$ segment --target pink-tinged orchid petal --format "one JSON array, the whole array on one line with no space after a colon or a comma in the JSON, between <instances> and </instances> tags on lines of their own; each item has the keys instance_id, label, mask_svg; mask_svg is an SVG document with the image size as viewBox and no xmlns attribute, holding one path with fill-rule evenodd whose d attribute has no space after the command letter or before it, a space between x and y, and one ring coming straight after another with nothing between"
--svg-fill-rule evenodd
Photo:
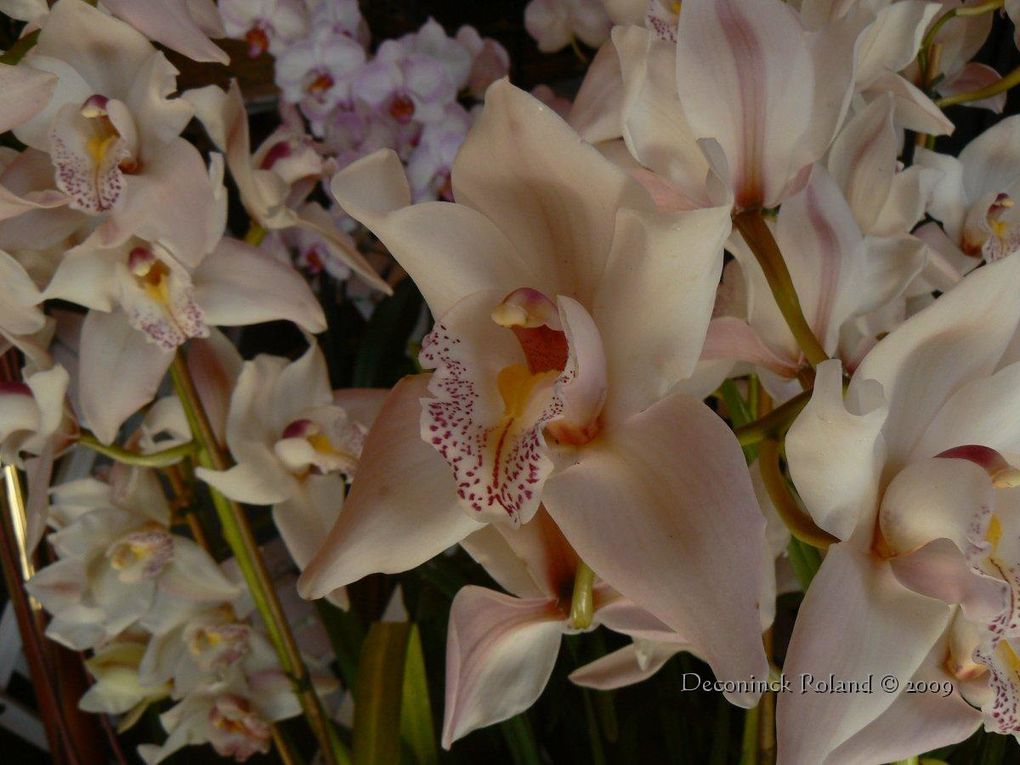
<instances>
[{"instance_id":1,"label":"pink-tinged orchid petal","mask_svg":"<svg viewBox=\"0 0 1020 765\"><path fill-rule=\"evenodd\" d=\"M512 243L518 258L535 274L533 280L516 285L537 287L549 294L568 295L588 306L609 254L615 223L614 213L621 208L648 209L647 195L635 181L603 158L595 148L579 140L576 133L551 109L504 79L492 84L486 95L486 107L458 153L451 175L456 202L482 213ZM429 281L412 275L424 290ZM479 242L475 249L475 258L482 249ZM430 275L438 270L433 262Z\"/></svg>"},{"instance_id":2,"label":"pink-tinged orchid petal","mask_svg":"<svg viewBox=\"0 0 1020 765\"><path fill-rule=\"evenodd\" d=\"M863 90L879 76L886 71L898 72L906 68L915 59L927 26L940 12L937 4L918 0L908 0L889 4L877 12L875 20L863 34L858 44L859 69L856 74L857 83Z\"/></svg>"},{"instance_id":3,"label":"pink-tinged orchid petal","mask_svg":"<svg viewBox=\"0 0 1020 765\"><path fill-rule=\"evenodd\" d=\"M373 231L417 284L434 315L441 316L461 297L496 285L522 286L536 282L536 278L505 236L484 216L463 205L440 202L410 205L410 192L400 159L390 150L378 152L353 163L335 176L331 184L332 193L346 212Z\"/></svg>"},{"instance_id":4,"label":"pink-tinged orchid petal","mask_svg":"<svg viewBox=\"0 0 1020 765\"><path fill-rule=\"evenodd\" d=\"M45 317L37 306L42 300L42 296L34 283L19 262L5 252L0 251L0 334L19 335L30 335L42 329L45 322Z\"/></svg>"},{"instance_id":5,"label":"pink-tinged orchid petal","mask_svg":"<svg viewBox=\"0 0 1020 765\"><path fill-rule=\"evenodd\" d=\"M1020 165L1020 114L1003 119L968 143L960 153L958 160L963 170L962 182L967 201L974 205L987 192L1015 193Z\"/></svg>"},{"instance_id":6,"label":"pink-tinged orchid petal","mask_svg":"<svg viewBox=\"0 0 1020 765\"><path fill-rule=\"evenodd\" d=\"M1003 452L1020 453L1020 413L1014 405L1016 392L1020 387L1020 363L1012 363L989 377L976 379L959 388L945 403L928 426L912 453L912 459L930 457L962 444L978 444Z\"/></svg>"},{"instance_id":7,"label":"pink-tinged orchid petal","mask_svg":"<svg viewBox=\"0 0 1020 765\"><path fill-rule=\"evenodd\" d=\"M724 423L702 403L677 393L609 429L582 449L556 454L562 469L546 482L544 504L578 553L604 581L684 635L722 679L765 678L767 668L761 644L757 601L764 528L741 451ZM733 693L728 698L744 706L754 705L755 694Z\"/></svg>"},{"instance_id":8,"label":"pink-tinged orchid petal","mask_svg":"<svg viewBox=\"0 0 1020 765\"><path fill-rule=\"evenodd\" d=\"M762 340L751 326L745 321L732 316L721 316L710 321L701 357L701 361L730 360L743 361L767 368L784 377L790 378L795 377L798 368L797 364L774 353Z\"/></svg>"},{"instance_id":9,"label":"pink-tinged orchid petal","mask_svg":"<svg viewBox=\"0 0 1020 765\"><path fill-rule=\"evenodd\" d=\"M838 360L830 360L818 365L812 398L790 429L786 438L786 450L792 479L810 515L819 527L841 539L848 539L877 495L884 454L884 442L881 431L888 411L880 402L880 394L872 389L844 403L841 364ZM819 442L827 444L828 448L818 449Z\"/></svg>"},{"instance_id":10,"label":"pink-tinged orchid petal","mask_svg":"<svg viewBox=\"0 0 1020 765\"><path fill-rule=\"evenodd\" d=\"M939 172L941 176L932 191L932 195L927 209L930 214L942 223L949 238L957 243L962 242L963 226L969 204L968 199L968 191L964 185L964 166L959 158L941 154L919 147L915 153L915 165L927 168ZM992 131L989 130L974 139L964 150L980 141Z\"/></svg>"},{"instance_id":11,"label":"pink-tinged orchid petal","mask_svg":"<svg viewBox=\"0 0 1020 765\"><path fill-rule=\"evenodd\" d=\"M837 136L830 150L827 165L833 179L843 191L857 221L864 231L870 231L880 216L893 179L896 174L898 134L893 122L894 104L891 96L885 95L876 99L852 118Z\"/></svg>"},{"instance_id":12,"label":"pink-tinged orchid petal","mask_svg":"<svg viewBox=\"0 0 1020 765\"><path fill-rule=\"evenodd\" d=\"M476 586L466 586L455 597L451 610L447 644L445 712L441 746L448 750L453 742L474 730L509 718L527 709L537 700L551 675L559 650L565 616L556 608L556 602L545 599L522 600Z\"/></svg>"},{"instance_id":13,"label":"pink-tinged orchid petal","mask_svg":"<svg viewBox=\"0 0 1020 765\"><path fill-rule=\"evenodd\" d=\"M312 559L336 522L344 501L344 485L342 475L310 475L303 481L301 493L273 507L274 522L290 554L299 569L303 570ZM347 601L345 588L338 588L326 596L333 602L346 609Z\"/></svg>"},{"instance_id":14,"label":"pink-tinged orchid petal","mask_svg":"<svg viewBox=\"0 0 1020 765\"><path fill-rule=\"evenodd\" d=\"M124 204L100 230L102 242L108 246L121 242L132 234L149 241L161 244L176 254L184 265L194 268L222 237L222 228L216 225L222 220L217 212L216 190L211 183L205 163L193 145L183 139L173 139L169 144L160 146L158 152L146 162L143 173L125 176Z\"/></svg>"},{"instance_id":15,"label":"pink-tinged orchid petal","mask_svg":"<svg viewBox=\"0 0 1020 765\"><path fill-rule=\"evenodd\" d=\"M617 650L575 670L569 675L569 679L577 685L598 690L608 691L642 682L657 673L672 656L685 650L684 646L676 644L641 641Z\"/></svg>"},{"instance_id":16,"label":"pink-tinged orchid petal","mask_svg":"<svg viewBox=\"0 0 1020 765\"><path fill-rule=\"evenodd\" d=\"M841 66L844 83L828 78L837 68L819 65L795 10L776 0L755 0L746 4L727 0L690 0L684 7L678 35L676 80L681 105L694 136L717 139L728 159L737 208L774 207L806 180L797 175L826 150L845 107L850 85L848 66ZM837 58L830 47L822 62Z\"/></svg>"},{"instance_id":17,"label":"pink-tinged orchid petal","mask_svg":"<svg viewBox=\"0 0 1020 765\"><path fill-rule=\"evenodd\" d=\"M572 585L577 565L577 556L555 523L544 509L540 509L531 521L514 530L498 524L487 525L472 534L461 542L462 547L486 570L501 587L520 598L533 598L556 599Z\"/></svg>"},{"instance_id":18,"label":"pink-tinged orchid petal","mask_svg":"<svg viewBox=\"0 0 1020 765\"><path fill-rule=\"evenodd\" d=\"M27 65L13 66L0 63L0 115L0 132L5 132L18 127L39 112L49 103L57 84L57 77L51 73Z\"/></svg>"},{"instance_id":19,"label":"pink-tinged orchid petal","mask_svg":"<svg viewBox=\"0 0 1020 765\"><path fill-rule=\"evenodd\" d=\"M851 395L866 380L874 380L881 384L890 412L884 431L890 463L897 465L910 453L934 416L956 389L970 380L993 372L1020 322L1020 301L1016 301L1009 285L1020 279L1020 257L1010 256L975 271L954 288L937 299L933 305L917 314L880 342L862 361L850 386Z\"/></svg>"},{"instance_id":20,"label":"pink-tinged orchid petal","mask_svg":"<svg viewBox=\"0 0 1020 765\"><path fill-rule=\"evenodd\" d=\"M613 44L607 41L600 48L590 64L567 117L567 122L587 141L592 144L620 138L622 121L621 112L623 97L621 90L620 60Z\"/></svg>"},{"instance_id":21,"label":"pink-tinged orchid petal","mask_svg":"<svg viewBox=\"0 0 1020 765\"><path fill-rule=\"evenodd\" d=\"M707 200L705 187L708 165L688 124L676 92L676 46L639 27L622 27L614 30L612 38L621 66L622 86L622 134L630 152L640 164L666 179L691 206L703 206Z\"/></svg>"},{"instance_id":22,"label":"pink-tinged orchid petal","mask_svg":"<svg viewBox=\"0 0 1020 765\"><path fill-rule=\"evenodd\" d=\"M683 650L690 650L687 639L682 636L648 611L629 600L615 593L610 593L611 600L606 601L600 598L598 587L596 587L596 618L598 623L610 629L638 640L660 643L671 643L681 645Z\"/></svg>"},{"instance_id":23,"label":"pink-tinged orchid petal","mask_svg":"<svg viewBox=\"0 0 1020 765\"><path fill-rule=\"evenodd\" d=\"M227 578L207 552L193 541L184 537L173 536L173 559L159 577L159 589L176 597L203 602L220 602L233 600L241 594L242 589Z\"/></svg>"},{"instance_id":24,"label":"pink-tinged orchid petal","mask_svg":"<svg viewBox=\"0 0 1020 765\"><path fill-rule=\"evenodd\" d=\"M420 439L421 398L426 396L430 376L421 375L403 379L389 395L364 445L357 474L339 519L299 580L298 587L303 597L318 597L374 572L393 573L408 570L424 562L478 530L479 524L459 507L454 480L447 466L432 446ZM405 533L412 524L414 533Z\"/></svg>"},{"instance_id":25,"label":"pink-tinged orchid petal","mask_svg":"<svg viewBox=\"0 0 1020 765\"><path fill-rule=\"evenodd\" d=\"M946 97L962 93L971 93L993 85L1002 79L1001 75L991 67L977 62L969 62L966 66L953 76L945 79L938 84L937 89L941 96ZM1004 92L987 99L965 102L966 106L987 108L1000 115L1006 104L1006 93Z\"/></svg>"},{"instance_id":26,"label":"pink-tinged orchid petal","mask_svg":"<svg viewBox=\"0 0 1020 765\"><path fill-rule=\"evenodd\" d=\"M832 672L840 680L865 682L888 674L898 679L901 693L947 627L953 609L940 601L915 594L898 583L890 570L865 551L855 549L852 542L831 546L802 603L784 667L785 673L800 683L803 675L811 675L815 682L826 682ZM803 692L780 694L777 712L779 761L793 763L822 763L841 745L882 715L895 701L898 695L877 689L874 693L833 694L807 689Z\"/></svg>"},{"instance_id":27,"label":"pink-tinged orchid petal","mask_svg":"<svg viewBox=\"0 0 1020 765\"><path fill-rule=\"evenodd\" d=\"M326 326L322 309L307 283L293 267L276 259L270 254L234 239L224 238L213 253L204 260L194 272L195 298L204 311L207 323L222 326L235 326L282 319L292 321L308 332L316 333L324 331Z\"/></svg>"},{"instance_id":28,"label":"pink-tinged orchid petal","mask_svg":"<svg viewBox=\"0 0 1020 765\"><path fill-rule=\"evenodd\" d=\"M895 119L897 124L909 129L934 135L950 135L955 128L954 124L944 115L942 111L931 99L915 86L901 76L893 72L886 72L874 81L871 89L877 92L887 92L893 94L895 101Z\"/></svg>"},{"instance_id":29,"label":"pink-tinged orchid petal","mask_svg":"<svg viewBox=\"0 0 1020 765\"><path fill-rule=\"evenodd\" d=\"M657 214L623 210L617 214L616 234L600 286L593 299L593 317L602 331L609 365L609 396L606 418L626 417L656 402L679 381L692 375L705 340L722 268L722 248L731 227L728 208L718 207L697 211ZM635 252L650 253L636 261Z\"/></svg>"},{"instance_id":30,"label":"pink-tinged orchid petal","mask_svg":"<svg viewBox=\"0 0 1020 765\"><path fill-rule=\"evenodd\" d=\"M228 64L230 60L226 53L210 41L189 10L190 0L110 0L104 4L112 14L122 19L150 38L196 61Z\"/></svg>"},{"instance_id":31,"label":"pink-tinged orchid petal","mask_svg":"<svg viewBox=\"0 0 1020 765\"><path fill-rule=\"evenodd\" d=\"M154 398L160 383L173 358L173 352L149 341L146 335L133 329L121 312L105 313L91 310L83 323L80 344L81 363L79 396L84 419L100 441L110 443L114 440L121 425L131 414Z\"/></svg>"},{"instance_id":32,"label":"pink-tinged orchid petal","mask_svg":"<svg viewBox=\"0 0 1020 765\"><path fill-rule=\"evenodd\" d=\"M333 391L333 404L343 409L351 421L360 425L367 429L371 428L383 405L389 393L388 389L351 388Z\"/></svg>"},{"instance_id":33,"label":"pink-tinged orchid petal","mask_svg":"<svg viewBox=\"0 0 1020 765\"><path fill-rule=\"evenodd\" d=\"M952 694L930 693L901 693L889 708L873 722L839 746L826 761L827 765L835 765L839 763L888 762L905 760L923 751L928 751L963 741L978 727L982 714L967 702L955 687L954 678L947 673L943 665L948 651L947 641L941 640L934 647L912 679L916 687L952 687Z\"/></svg>"}]
</instances>

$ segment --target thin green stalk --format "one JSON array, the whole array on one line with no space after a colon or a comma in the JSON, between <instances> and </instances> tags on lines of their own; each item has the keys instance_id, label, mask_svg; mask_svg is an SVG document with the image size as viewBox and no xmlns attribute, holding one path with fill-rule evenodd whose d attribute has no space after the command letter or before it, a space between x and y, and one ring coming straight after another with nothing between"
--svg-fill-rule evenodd
<instances>
[{"instance_id":1,"label":"thin green stalk","mask_svg":"<svg viewBox=\"0 0 1020 765\"><path fill-rule=\"evenodd\" d=\"M146 454L135 452L113 444L104 444L88 431L83 431L79 439L79 444L119 462L142 467L159 468L171 466L188 457L196 454L199 446L193 441L170 448Z\"/></svg>"},{"instance_id":2,"label":"thin green stalk","mask_svg":"<svg viewBox=\"0 0 1020 765\"><path fill-rule=\"evenodd\" d=\"M593 619L594 608L593 601L593 587L595 575L591 568L583 561L579 560L577 566L571 604L570 623L572 628L581 630L590 627Z\"/></svg>"},{"instance_id":3,"label":"thin green stalk","mask_svg":"<svg viewBox=\"0 0 1020 765\"><path fill-rule=\"evenodd\" d=\"M815 366L828 358L827 354L805 318L791 277L780 250L760 210L746 210L735 215L733 219L734 224L753 253L763 271L777 305L796 341L810 364Z\"/></svg>"},{"instance_id":4,"label":"thin green stalk","mask_svg":"<svg viewBox=\"0 0 1020 765\"><path fill-rule=\"evenodd\" d=\"M974 91L952 95L938 99L935 102L938 107L943 109L949 106L987 99L1004 92L1019 84L1020 84L1020 67L1017 67L997 82L984 88Z\"/></svg>"},{"instance_id":5,"label":"thin green stalk","mask_svg":"<svg viewBox=\"0 0 1020 765\"><path fill-rule=\"evenodd\" d=\"M283 668L291 679L294 691L317 740L325 762L331 765L344 765L351 761L325 714L260 554L254 534L240 505L209 486L209 490L226 540L244 577ZM171 378L198 446L197 461L204 468L223 471L229 468L227 459L220 449L189 372L183 355L179 351L170 368Z\"/></svg>"},{"instance_id":6,"label":"thin green stalk","mask_svg":"<svg viewBox=\"0 0 1020 765\"><path fill-rule=\"evenodd\" d=\"M782 438L794 420L806 406L811 397L812 390L806 390L786 402L759 419L736 428L734 432L741 446L745 447L755 445L768 438L778 440Z\"/></svg>"},{"instance_id":7,"label":"thin green stalk","mask_svg":"<svg viewBox=\"0 0 1020 765\"><path fill-rule=\"evenodd\" d=\"M761 443L759 449L759 462L762 478L771 500L781 518L794 537L812 546L824 549L838 540L832 535L816 526L811 518L801 510L796 500L792 495L781 472L779 462L779 443L769 437Z\"/></svg>"},{"instance_id":8,"label":"thin green stalk","mask_svg":"<svg viewBox=\"0 0 1020 765\"><path fill-rule=\"evenodd\" d=\"M16 65L35 44L37 43L41 30L36 30L20 38L5 52L0 57L0 63L11 65Z\"/></svg>"},{"instance_id":9,"label":"thin green stalk","mask_svg":"<svg viewBox=\"0 0 1020 765\"><path fill-rule=\"evenodd\" d=\"M759 742L758 733L760 714L760 706L756 706L750 709L746 710L743 729L741 755L739 765L758 765L758 752Z\"/></svg>"},{"instance_id":10,"label":"thin green stalk","mask_svg":"<svg viewBox=\"0 0 1020 765\"><path fill-rule=\"evenodd\" d=\"M936 36L951 19L958 17L971 17L994 11L1003 6L1005 0L992 0L980 5L954 8L948 11L935 21L923 38L919 48L918 63L922 73L927 72L927 56Z\"/></svg>"},{"instance_id":11,"label":"thin green stalk","mask_svg":"<svg viewBox=\"0 0 1020 765\"><path fill-rule=\"evenodd\" d=\"M525 712L505 721L500 724L501 731L510 751L512 762L516 765L541 765L542 762L532 728Z\"/></svg>"}]
</instances>

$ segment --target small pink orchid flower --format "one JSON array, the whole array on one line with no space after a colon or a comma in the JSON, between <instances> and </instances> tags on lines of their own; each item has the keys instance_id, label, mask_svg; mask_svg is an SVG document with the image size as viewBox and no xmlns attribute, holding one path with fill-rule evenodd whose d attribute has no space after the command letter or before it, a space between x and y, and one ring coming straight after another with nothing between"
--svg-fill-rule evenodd
<instances>
[{"instance_id":1,"label":"small pink orchid flower","mask_svg":"<svg viewBox=\"0 0 1020 765\"><path fill-rule=\"evenodd\" d=\"M345 511L300 581L305 596L318 596L370 573L408 570L478 530L480 521L522 528L543 505L577 553L610 586L685 635L721 676L733 678L765 673L757 606L763 524L742 455L722 421L698 400L670 390L693 370L702 344L722 263L720 247L730 228L728 207L684 213L660 213L642 188L578 137L559 117L532 97L502 80L488 89L485 109L453 165L452 185L456 202L410 205L409 189L396 154L385 152L362 159L335 177L332 191L346 211L373 231L418 284L438 322L422 345L421 364L435 372L403 379L389 395L368 435ZM409 518L415 519L413 533L394 534ZM754 703L748 695L733 695L738 704Z\"/></svg>"},{"instance_id":2,"label":"small pink orchid flower","mask_svg":"<svg viewBox=\"0 0 1020 765\"><path fill-rule=\"evenodd\" d=\"M227 36L248 42L248 55L254 58L268 51L275 55L286 49L287 45L301 38L308 31L308 16L306 7L302 0L220 0L218 7Z\"/></svg>"},{"instance_id":3,"label":"small pink orchid flower","mask_svg":"<svg viewBox=\"0 0 1020 765\"><path fill-rule=\"evenodd\" d=\"M575 37L591 48L598 48L607 38L612 24L600 0L531 0L525 8L525 26L529 34L537 42L539 50L546 53L552 53L568 46Z\"/></svg>"},{"instance_id":4,"label":"small pink orchid flower","mask_svg":"<svg viewBox=\"0 0 1020 765\"><path fill-rule=\"evenodd\" d=\"M831 546L802 604L784 668L787 675L859 679L893 677L898 685L872 694L835 695L815 692L783 694L778 704L780 762L884 763L965 739L983 719L988 730L1018 733L1016 649L1020 642L1020 570L1017 455L1020 451L1017 338L1020 310L1014 289L1020 274L1020 256L1013 255L979 269L885 337L866 356L851 379L844 401L840 363L833 359L818 366L813 398L789 431L785 445L792 478L815 524L842 541ZM945 682L950 693L917 695L906 692L908 680Z\"/></svg>"}]
</instances>

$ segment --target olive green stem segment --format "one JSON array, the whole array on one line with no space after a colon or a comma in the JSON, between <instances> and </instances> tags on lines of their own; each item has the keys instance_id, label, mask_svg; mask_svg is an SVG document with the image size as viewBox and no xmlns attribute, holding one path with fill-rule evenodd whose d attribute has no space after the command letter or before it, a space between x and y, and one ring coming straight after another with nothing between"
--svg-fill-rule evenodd
<instances>
[{"instance_id":1,"label":"olive green stem segment","mask_svg":"<svg viewBox=\"0 0 1020 765\"><path fill-rule=\"evenodd\" d=\"M757 420L736 428L734 432L741 447L753 446L768 438L780 440L811 398L812 391L807 389Z\"/></svg>"},{"instance_id":2,"label":"olive green stem segment","mask_svg":"<svg viewBox=\"0 0 1020 765\"><path fill-rule=\"evenodd\" d=\"M101 442L91 432L83 431L79 439L79 444L121 463L143 467L156 468L168 467L177 463L184 459L197 453L198 445L193 441L170 448L150 453L143 453L135 452L113 444L108 445Z\"/></svg>"},{"instance_id":3,"label":"olive green stem segment","mask_svg":"<svg viewBox=\"0 0 1020 765\"><path fill-rule=\"evenodd\" d=\"M1003 6L1005 0L993 0L979 5L951 9L934 22L925 35L919 48L920 63L922 74L929 68L924 57L929 56L928 52L934 42L935 37L950 20L957 17L971 17L994 11Z\"/></svg>"},{"instance_id":4,"label":"olive green stem segment","mask_svg":"<svg viewBox=\"0 0 1020 765\"><path fill-rule=\"evenodd\" d=\"M572 629L582 630L590 627L592 623L594 614L593 589L595 574L587 564L579 559L576 571L570 613L570 625Z\"/></svg>"},{"instance_id":5,"label":"olive green stem segment","mask_svg":"<svg viewBox=\"0 0 1020 765\"><path fill-rule=\"evenodd\" d=\"M257 543L241 505L208 486L226 540L244 577L283 668L292 681L295 694L318 742L324 761L330 765L346 765L350 760L324 712L294 638L270 577L259 553ZM223 471L230 466L218 444L182 354L178 352L170 368L171 379L183 407L198 448L197 457L198 464L209 469Z\"/></svg>"},{"instance_id":6,"label":"olive green stem segment","mask_svg":"<svg viewBox=\"0 0 1020 765\"><path fill-rule=\"evenodd\" d=\"M798 505L796 498L792 495L780 468L779 457L779 444L775 439L767 438L759 445L759 465L763 481L769 496L777 512L793 536L805 543L824 550L830 545L839 541L836 537L817 527L813 521Z\"/></svg>"},{"instance_id":7,"label":"olive green stem segment","mask_svg":"<svg viewBox=\"0 0 1020 765\"><path fill-rule=\"evenodd\" d=\"M1020 84L1020 67L1018 67L993 84L978 90L954 95L941 98L935 101L937 106L944 109L949 106L987 99L1004 92L1019 84Z\"/></svg>"},{"instance_id":8,"label":"olive green stem segment","mask_svg":"<svg viewBox=\"0 0 1020 765\"><path fill-rule=\"evenodd\" d=\"M814 367L829 357L805 318L791 277L780 250L760 210L746 210L733 216L734 224L755 256L762 270L779 309L808 362Z\"/></svg>"}]
</instances>

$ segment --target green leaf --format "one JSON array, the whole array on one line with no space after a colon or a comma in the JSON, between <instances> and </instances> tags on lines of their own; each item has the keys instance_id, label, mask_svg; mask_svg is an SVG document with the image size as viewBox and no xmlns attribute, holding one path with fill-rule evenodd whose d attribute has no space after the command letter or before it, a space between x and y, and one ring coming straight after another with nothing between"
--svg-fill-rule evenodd
<instances>
[{"instance_id":1,"label":"green leaf","mask_svg":"<svg viewBox=\"0 0 1020 765\"><path fill-rule=\"evenodd\" d=\"M344 611L323 599L314 601L320 620L325 629L336 658L341 678L347 688L354 688L356 684L358 662L365 635L364 628L354 611Z\"/></svg>"},{"instance_id":2,"label":"green leaf","mask_svg":"<svg viewBox=\"0 0 1020 765\"><path fill-rule=\"evenodd\" d=\"M421 637L417 625L412 624L408 639L403 682L400 736L413 754L417 765L434 765L438 758Z\"/></svg>"},{"instance_id":3,"label":"green leaf","mask_svg":"<svg viewBox=\"0 0 1020 765\"><path fill-rule=\"evenodd\" d=\"M511 754L514 765L541 765L541 760L532 729L526 715L522 713L501 723L500 727Z\"/></svg>"},{"instance_id":4,"label":"green leaf","mask_svg":"<svg viewBox=\"0 0 1020 765\"><path fill-rule=\"evenodd\" d=\"M799 582L805 593L821 564L821 557L818 549L791 536L787 549L790 563Z\"/></svg>"},{"instance_id":5,"label":"green leaf","mask_svg":"<svg viewBox=\"0 0 1020 765\"><path fill-rule=\"evenodd\" d=\"M371 626L362 646L354 695L355 704L353 738L353 765L401 765L403 742L417 765L433 765L438 761L421 642L416 625L409 622L376 622Z\"/></svg>"}]
</instances>

